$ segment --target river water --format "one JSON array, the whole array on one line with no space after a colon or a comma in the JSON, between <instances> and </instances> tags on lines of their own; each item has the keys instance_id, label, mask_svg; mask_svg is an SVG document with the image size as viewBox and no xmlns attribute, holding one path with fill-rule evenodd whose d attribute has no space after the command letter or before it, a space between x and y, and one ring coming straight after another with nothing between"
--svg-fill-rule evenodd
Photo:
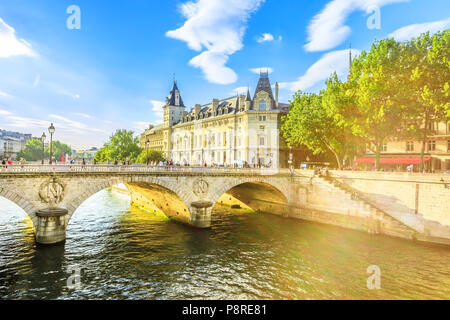
<instances>
[{"instance_id":1,"label":"river water","mask_svg":"<svg viewBox=\"0 0 450 320\"><path fill-rule=\"evenodd\" d=\"M273 215L232 212L222 209L214 210L211 230L197 230L129 206L129 197L104 190L88 199L74 214L69 224L65 244L51 247L36 247L30 221L22 210L8 200L0 199L0 298L5 299L450 299L450 248L444 246L424 244L297 220L285 219ZM381 272L381 289L369 290L367 286L367 267L377 265ZM80 270L80 287L72 288L71 270Z\"/></svg>"}]
</instances>

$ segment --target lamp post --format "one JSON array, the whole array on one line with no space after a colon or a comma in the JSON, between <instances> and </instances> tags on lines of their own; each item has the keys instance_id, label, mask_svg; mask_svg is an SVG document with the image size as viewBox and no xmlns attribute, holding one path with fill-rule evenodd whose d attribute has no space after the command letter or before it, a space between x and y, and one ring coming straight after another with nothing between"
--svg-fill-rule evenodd
<instances>
[{"instance_id":1,"label":"lamp post","mask_svg":"<svg viewBox=\"0 0 450 320\"><path fill-rule=\"evenodd\" d=\"M44 131L41 137L42 147L42 159L41 164L44 165L45 149L45 142L46 136Z\"/></svg>"},{"instance_id":2,"label":"lamp post","mask_svg":"<svg viewBox=\"0 0 450 320\"><path fill-rule=\"evenodd\" d=\"M48 129L48 130L50 134L50 157L49 164L52 164L52 137L55 131L55 128L52 122L51 125Z\"/></svg>"},{"instance_id":3,"label":"lamp post","mask_svg":"<svg viewBox=\"0 0 450 320\"><path fill-rule=\"evenodd\" d=\"M146 161L147 167L149 163L148 152L150 140L148 138L146 141Z\"/></svg>"}]
</instances>

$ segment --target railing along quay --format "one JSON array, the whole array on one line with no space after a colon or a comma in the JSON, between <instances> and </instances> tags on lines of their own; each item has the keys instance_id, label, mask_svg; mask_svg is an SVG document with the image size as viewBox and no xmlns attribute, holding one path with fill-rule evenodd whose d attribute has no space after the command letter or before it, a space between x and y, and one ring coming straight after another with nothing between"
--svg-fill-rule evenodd
<instances>
[{"instance_id":1,"label":"railing along quay","mask_svg":"<svg viewBox=\"0 0 450 320\"><path fill-rule=\"evenodd\" d=\"M13 173L28 173L63 172L115 172L166 173L164 172L177 173L211 173L248 174L269 175L273 174L290 173L289 169L254 168L222 168L200 167L168 166L157 166L135 165L8 165L1 168L0 174Z\"/></svg>"}]
</instances>

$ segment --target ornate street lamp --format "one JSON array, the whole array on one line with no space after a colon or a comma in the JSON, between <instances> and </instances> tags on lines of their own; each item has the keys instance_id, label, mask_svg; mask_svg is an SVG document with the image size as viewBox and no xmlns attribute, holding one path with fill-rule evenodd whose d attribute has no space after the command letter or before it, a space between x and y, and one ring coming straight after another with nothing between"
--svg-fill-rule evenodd
<instances>
[{"instance_id":1,"label":"ornate street lamp","mask_svg":"<svg viewBox=\"0 0 450 320\"><path fill-rule=\"evenodd\" d=\"M51 125L48 129L48 130L50 134L50 157L49 164L52 164L52 137L55 131L55 128L52 122Z\"/></svg>"},{"instance_id":2,"label":"ornate street lamp","mask_svg":"<svg viewBox=\"0 0 450 320\"><path fill-rule=\"evenodd\" d=\"M150 140L148 138L146 141L146 161L147 167L149 163L148 152Z\"/></svg>"},{"instance_id":3,"label":"ornate street lamp","mask_svg":"<svg viewBox=\"0 0 450 320\"><path fill-rule=\"evenodd\" d=\"M45 142L46 136L44 131L41 137L42 147L42 160L41 164L43 165L44 164L45 150Z\"/></svg>"}]
</instances>

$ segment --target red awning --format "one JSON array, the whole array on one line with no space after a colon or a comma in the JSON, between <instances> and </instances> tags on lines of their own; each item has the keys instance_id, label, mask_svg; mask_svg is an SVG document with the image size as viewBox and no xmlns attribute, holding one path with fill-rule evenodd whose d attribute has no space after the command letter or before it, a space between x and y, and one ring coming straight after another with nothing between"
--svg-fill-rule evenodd
<instances>
[{"instance_id":1,"label":"red awning","mask_svg":"<svg viewBox=\"0 0 450 320\"><path fill-rule=\"evenodd\" d=\"M420 164L420 157L393 157L391 158L380 158L380 163L383 164L404 164L408 165L415 164ZM356 163L359 164L365 164L369 163L374 164L375 162L375 158L363 157L365 158L360 158L356 159ZM424 162L428 162L431 161L432 157L424 157Z\"/></svg>"}]
</instances>

